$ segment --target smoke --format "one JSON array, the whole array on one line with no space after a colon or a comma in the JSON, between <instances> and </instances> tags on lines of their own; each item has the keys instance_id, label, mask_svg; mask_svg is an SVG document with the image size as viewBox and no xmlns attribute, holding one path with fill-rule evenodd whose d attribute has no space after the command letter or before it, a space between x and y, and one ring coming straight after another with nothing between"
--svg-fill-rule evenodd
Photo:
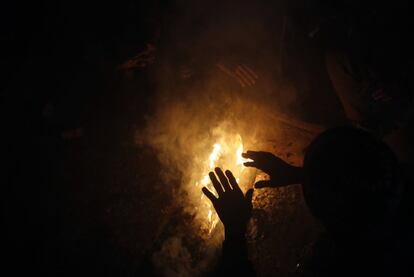
<instances>
[{"instance_id":1,"label":"smoke","mask_svg":"<svg viewBox=\"0 0 414 277\"><path fill-rule=\"evenodd\" d=\"M231 151L237 140L241 139L245 150L257 148L267 138L277 136L278 126L273 125L272 117L275 111L287 111L296 98L295 89L280 77L281 37L283 19L276 7L261 3L247 3L243 1L229 1L224 4L219 1L175 1L167 18L168 28L164 28L157 54L156 69L153 73L157 86L153 101L152 113L148 116L146 127L137 134L137 141L154 148L163 167L162 176L167 186L174 186L174 208L180 211L182 219L171 222L177 226L163 234L152 258L154 264L161 274L168 276L188 276L199 275L214 263L223 238L223 228L220 224L210 233L208 229L205 207L201 206L201 184L196 185L206 170L206 163L215 143L228 144L227 148ZM245 191L254 182L254 172L250 171L242 186ZM237 72L239 65L253 72L250 77Z\"/></svg>"}]
</instances>

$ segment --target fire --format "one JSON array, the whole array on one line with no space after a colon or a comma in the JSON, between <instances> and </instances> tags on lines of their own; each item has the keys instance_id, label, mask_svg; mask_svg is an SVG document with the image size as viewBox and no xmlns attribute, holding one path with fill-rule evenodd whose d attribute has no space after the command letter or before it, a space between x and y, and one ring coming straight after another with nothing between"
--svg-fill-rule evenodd
<instances>
[{"instance_id":1,"label":"fire","mask_svg":"<svg viewBox=\"0 0 414 277\"><path fill-rule=\"evenodd\" d=\"M206 161L201 174L201 178L194 184L199 187L205 186L217 196L217 194L213 187L209 178L208 173L218 167L231 170L236 178L237 182L243 179L243 174L246 167L242 164L248 160L242 157L243 149L242 137L238 134L233 135L226 135L221 137L212 145L212 149ZM200 188L200 198L202 202L199 209L203 216L208 222L206 227L210 236L219 221L219 218L210 201L203 194ZM243 184L240 183L242 190L246 190Z\"/></svg>"},{"instance_id":2,"label":"fire","mask_svg":"<svg viewBox=\"0 0 414 277\"><path fill-rule=\"evenodd\" d=\"M221 149L221 148L220 144L217 144L217 143L213 145L213 150L210 155L209 158L209 165L210 169L213 169L216 162L219 158L220 153Z\"/></svg>"}]
</instances>

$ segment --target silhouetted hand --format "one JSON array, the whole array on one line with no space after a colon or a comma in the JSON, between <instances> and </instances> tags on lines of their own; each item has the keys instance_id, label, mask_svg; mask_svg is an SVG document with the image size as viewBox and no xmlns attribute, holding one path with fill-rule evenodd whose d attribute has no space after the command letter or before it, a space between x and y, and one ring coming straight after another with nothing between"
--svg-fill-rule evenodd
<instances>
[{"instance_id":1,"label":"silhouetted hand","mask_svg":"<svg viewBox=\"0 0 414 277\"><path fill-rule=\"evenodd\" d=\"M246 195L244 195L236 181L236 180L232 173L228 170L224 173L220 168L216 168L215 172L217 176L212 172L208 174L218 195L218 198L204 186L202 190L205 195L209 198L225 227L226 237L230 234L244 235L248 221L251 215L252 206L251 202L253 193L253 188L247 191Z\"/></svg>"},{"instance_id":2,"label":"silhouetted hand","mask_svg":"<svg viewBox=\"0 0 414 277\"><path fill-rule=\"evenodd\" d=\"M270 180L263 181L259 181L255 184L255 188L273 187L277 187L300 183L302 182L302 171L300 167L296 167L289 164L269 152L255 151L247 151L246 153L242 153L242 157L253 160L243 163L247 167L253 167L257 168L261 170L270 176Z\"/></svg>"},{"instance_id":3,"label":"silhouetted hand","mask_svg":"<svg viewBox=\"0 0 414 277\"><path fill-rule=\"evenodd\" d=\"M220 70L229 76L233 78L239 83L241 87L249 87L255 85L258 78L258 75L248 66L243 64L233 67L228 67L221 63L218 63L217 66Z\"/></svg>"}]
</instances>

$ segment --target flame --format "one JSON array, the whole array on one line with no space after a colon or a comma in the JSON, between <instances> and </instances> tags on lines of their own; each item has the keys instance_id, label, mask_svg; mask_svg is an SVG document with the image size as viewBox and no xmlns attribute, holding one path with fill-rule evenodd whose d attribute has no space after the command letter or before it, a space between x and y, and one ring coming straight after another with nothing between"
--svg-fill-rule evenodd
<instances>
[{"instance_id":1,"label":"flame","mask_svg":"<svg viewBox=\"0 0 414 277\"><path fill-rule=\"evenodd\" d=\"M219 159L220 155L221 148L220 144L217 144L217 143L213 145L213 150L210 155L209 158L209 165L210 169L213 169L217 160Z\"/></svg>"},{"instance_id":2,"label":"flame","mask_svg":"<svg viewBox=\"0 0 414 277\"><path fill-rule=\"evenodd\" d=\"M242 156L243 150L243 144L240 144L239 148L238 148L236 153L237 161L237 165L242 165L244 167L243 163L246 161Z\"/></svg>"},{"instance_id":3,"label":"flame","mask_svg":"<svg viewBox=\"0 0 414 277\"><path fill-rule=\"evenodd\" d=\"M209 178L208 173L216 167L220 167L223 169L227 169L231 170L237 181L239 183L242 178L242 174L245 168L243 163L249 160L242 157L243 149L242 137L238 134L234 135L225 135L218 139L218 141L212 145L212 149L205 163L204 169L201 175L202 177L194 184L197 186L201 185L206 187L217 196L217 194ZM208 198L204 197L204 194L200 191L201 195L200 198L202 201L201 206L199 209L201 213L205 214L208 223L207 224L208 234L211 234L219 221L219 218ZM246 189L241 185L242 190Z\"/></svg>"}]
</instances>

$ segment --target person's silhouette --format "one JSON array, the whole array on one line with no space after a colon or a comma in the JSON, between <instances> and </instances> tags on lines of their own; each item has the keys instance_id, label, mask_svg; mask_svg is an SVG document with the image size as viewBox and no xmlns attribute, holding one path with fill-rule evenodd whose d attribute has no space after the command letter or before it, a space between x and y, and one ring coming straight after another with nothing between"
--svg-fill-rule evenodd
<instances>
[{"instance_id":1,"label":"person's silhouette","mask_svg":"<svg viewBox=\"0 0 414 277\"><path fill-rule=\"evenodd\" d=\"M394 220L400 200L402 187L399 180L398 166L396 157L386 144L369 133L359 129L348 127L332 128L319 136L307 147L304 162L302 187L306 203L311 212L324 226L327 232L327 236L316 244L313 256L304 265L301 270L306 273L335 276L346 275L357 272L364 274L391 276L395 265L395 256L398 252L392 239L395 234L393 227L396 223Z\"/></svg>"},{"instance_id":2,"label":"person's silhouette","mask_svg":"<svg viewBox=\"0 0 414 277\"><path fill-rule=\"evenodd\" d=\"M355 272L382 275L389 275L404 260L394 239L398 234L396 221L402 188L396 158L387 145L367 132L352 127L338 127L326 131L317 137L306 150L303 168L291 166L270 153L248 151L243 156L253 160L245 163L245 165L259 168L271 176L270 182L257 182L255 188L283 186L291 184L302 183L304 198L311 212L326 228L328 239L324 239L315 244L313 254L301 264L298 273L313 276L335 276L348 275ZM203 191L212 202L225 227L225 241L223 245L223 256L218 270L226 272L241 269L246 273L253 274L254 272L248 260L244 234L251 211L251 198L253 191L249 190L244 197L231 172L227 171L225 176L220 169L215 169L219 181L212 172L210 177L219 196L218 199L204 187ZM399 268L398 274L402 273L403 269Z\"/></svg>"}]
</instances>

